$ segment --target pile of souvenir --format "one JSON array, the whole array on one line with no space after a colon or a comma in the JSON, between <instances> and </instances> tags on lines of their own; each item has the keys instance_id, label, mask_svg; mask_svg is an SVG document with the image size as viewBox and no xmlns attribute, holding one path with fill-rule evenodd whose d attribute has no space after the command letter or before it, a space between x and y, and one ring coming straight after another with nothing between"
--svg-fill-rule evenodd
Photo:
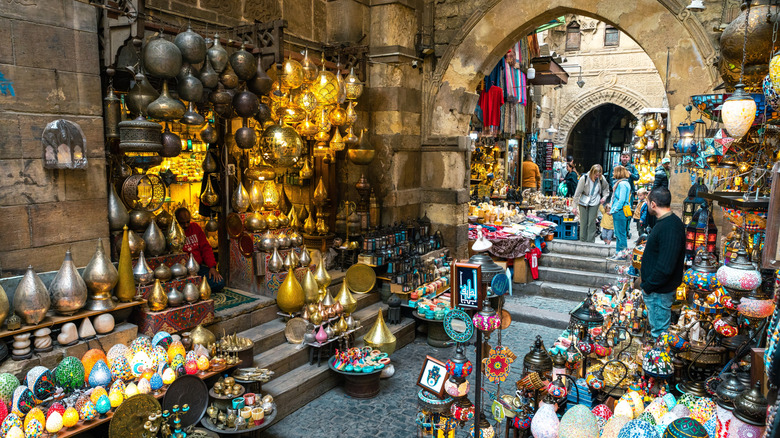
<instances>
[{"instance_id":1,"label":"pile of souvenir","mask_svg":"<svg viewBox=\"0 0 780 438\"><path fill-rule=\"evenodd\" d=\"M436 297L430 299L424 298L416 300L410 299L409 301L409 305L415 307L420 315L421 316L427 319L443 320L447 312L449 312L451 303L450 297L448 296Z\"/></svg>"},{"instance_id":2,"label":"pile of souvenir","mask_svg":"<svg viewBox=\"0 0 780 438\"><path fill-rule=\"evenodd\" d=\"M338 371L360 373L369 373L381 370L386 366L390 364L389 354L367 347L361 348L351 348L345 351L339 351L337 348L333 361L333 367Z\"/></svg>"},{"instance_id":3,"label":"pile of souvenir","mask_svg":"<svg viewBox=\"0 0 780 438\"><path fill-rule=\"evenodd\" d=\"M276 406L274 399L270 394L264 396L255 393L245 392L245 387L237 383L233 377L223 376L212 386L212 402L206 410L207 417L206 424L211 429L217 431L250 431L263 425L270 416L275 412Z\"/></svg>"}]
</instances>

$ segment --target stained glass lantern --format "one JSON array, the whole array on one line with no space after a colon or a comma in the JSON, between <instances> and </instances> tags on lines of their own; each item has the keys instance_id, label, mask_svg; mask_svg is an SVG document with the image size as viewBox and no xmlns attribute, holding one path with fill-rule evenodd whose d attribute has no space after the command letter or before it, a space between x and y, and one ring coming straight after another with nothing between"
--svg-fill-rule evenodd
<instances>
[{"instance_id":1,"label":"stained glass lantern","mask_svg":"<svg viewBox=\"0 0 780 438\"><path fill-rule=\"evenodd\" d=\"M697 248L702 247L706 248L706 252L715 253L717 240L717 228L711 215L705 206L700 206L693 215L692 219L686 228L686 258L691 259L695 254Z\"/></svg>"},{"instance_id":2,"label":"stained glass lantern","mask_svg":"<svg viewBox=\"0 0 780 438\"><path fill-rule=\"evenodd\" d=\"M490 305L489 300L485 299L484 301L482 310L474 315L473 320L474 326L481 331L489 333L501 326L501 318L497 313Z\"/></svg>"},{"instance_id":3,"label":"stained glass lantern","mask_svg":"<svg viewBox=\"0 0 780 438\"><path fill-rule=\"evenodd\" d=\"M602 325L604 321L604 317L595 307L592 301L592 293L589 292L585 300L576 308L570 312L570 318L569 329L571 333L576 335L578 339L582 339L586 333L593 329Z\"/></svg>"},{"instance_id":4,"label":"stained glass lantern","mask_svg":"<svg viewBox=\"0 0 780 438\"><path fill-rule=\"evenodd\" d=\"M544 346L541 336L537 335L533 346L530 347L530 351L524 356L523 363L523 375L527 375L531 373L538 373L539 376L549 377L551 374L553 363L551 358Z\"/></svg>"},{"instance_id":5,"label":"stained glass lantern","mask_svg":"<svg viewBox=\"0 0 780 438\"><path fill-rule=\"evenodd\" d=\"M465 378L469 376L473 370L473 366L472 364L463 353L463 347L458 344L454 357L446 362L446 367L449 374L456 378Z\"/></svg>"},{"instance_id":6,"label":"stained glass lantern","mask_svg":"<svg viewBox=\"0 0 780 438\"><path fill-rule=\"evenodd\" d=\"M757 107L756 102L752 96L745 92L745 85L740 83L735 86L735 91L723 104L721 112L722 119L727 131L733 138L738 139L742 138L749 130L755 120Z\"/></svg>"},{"instance_id":7,"label":"stained glass lantern","mask_svg":"<svg viewBox=\"0 0 780 438\"><path fill-rule=\"evenodd\" d=\"M730 294L734 306L738 308L742 297L746 296L752 291L760 286L762 281L760 272L756 269L750 261L744 248L741 248L737 253L737 257L730 262L720 267L717 272L717 278Z\"/></svg>"},{"instance_id":8,"label":"stained glass lantern","mask_svg":"<svg viewBox=\"0 0 780 438\"><path fill-rule=\"evenodd\" d=\"M692 267L685 271L683 277L683 283L700 298L704 298L721 285L717 278L718 263L714 255L703 247L699 247L694 258Z\"/></svg>"}]
</instances>

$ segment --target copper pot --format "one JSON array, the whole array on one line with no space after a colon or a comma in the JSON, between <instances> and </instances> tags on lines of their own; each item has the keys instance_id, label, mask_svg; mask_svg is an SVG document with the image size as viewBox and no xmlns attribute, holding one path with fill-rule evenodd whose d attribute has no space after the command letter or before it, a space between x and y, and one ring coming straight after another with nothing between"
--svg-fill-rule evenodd
<instances>
[{"instance_id":1,"label":"copper pot","mask_svg":"<svg viewBox=\"0 0 780 438\"><path fill-rule=\"evenodd\" d=\"M245 81L249 80L254 77L257 71L257 62L255 58L252 54L245 50L243 43L239 50L233 53L230 58L230 64L233 70L240 80Z\"/></svg>"},{"instance_id":2,"label":"copper pot","mask_svg":"<svg viewBox=\"0 0 780 438\"><path fill-rule=\"evenodd\" d=\"M170 79L176 77L182 65L182 54L178 47L173 43L164 39L161 35L160 37L153 39L144 47L143 54L144 67L148 73L160 78Z\"/></svg>"},{"instance_id":3,"label":"copper pot","mask_svg":"<svg viewBox=\"0 0 780 438\"><path fill-rule=\"evenodd\" d=\"M163 84L163 88L160 97L150 104L147 108L147 112L151 118L161 120L176 120L181 118L184 114L186 110L183 103L177 99L172 98L169 92L168 82L166 80Z\"/></svg>"},{"instance_id":4,"label":"copper pot","mask_svg":"<svg viewBox=\"0 0 780 438\"><path fill-rule=\"evenodd\" d=\"M166 123L165 129L161 135L162 148L158 154L162 157L175 157L179 155L182 149L182 145L180 137L174 133L170 131L168 126Z\"/></svg>"},{"instance_id":5,"label":"copper pot","mask_svg":"<svg viewBox=\"0 0 780 438\"><path fill-rule=\"evenodd\" d=\"M180 33L175 37L173 42L180 51L183 61L193 64L199 64L205 60L207 48L205 39L199 34L193 31L189 25L188 28L185 32Z\"/></svg>"}]
</instances>

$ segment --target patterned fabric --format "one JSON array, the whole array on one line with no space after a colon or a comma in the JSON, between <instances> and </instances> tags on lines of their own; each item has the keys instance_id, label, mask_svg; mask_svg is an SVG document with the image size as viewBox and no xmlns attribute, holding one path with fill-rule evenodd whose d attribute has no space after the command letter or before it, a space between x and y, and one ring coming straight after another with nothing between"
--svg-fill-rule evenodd
<instances>
[{"instance_id":1,"label":"patterned fabric","mask_svg":"<svg viewBox=\"0 0 780 438\"><path fill-rule=\"evenodd\" d=\"M133 322L138 325L138 332L148 336L152 336L159 331L163 330L172 333L184 331L193 328L202 323L206 324L210 322L214 319L214 301L211 299L203 301L199 301L195 303L175 308L166 309L160 312L152 312L139 307L133 314Z\"/></svg>"}]
</instances>

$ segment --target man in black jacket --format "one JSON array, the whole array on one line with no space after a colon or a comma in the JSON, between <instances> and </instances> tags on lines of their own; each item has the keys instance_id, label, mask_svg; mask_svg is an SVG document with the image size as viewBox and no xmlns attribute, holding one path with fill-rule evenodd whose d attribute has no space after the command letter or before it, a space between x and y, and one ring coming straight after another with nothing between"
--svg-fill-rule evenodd
<instances>
[{"instance_id":1,"label":"man in black jacket","mask_svg":"<svg viewBox=\"0 0 780 438\"><path fill-rule=\"evenodd\" d=\"M671 315L671 307L675 299L675 292L681 283L684 267L685 241L685 228L680 218L673 214L670 209L671 195L668 189L660 187L651 191L648 197L648 214L656 216L656 223L648 237L642 258L641 273L641 286L648 315L652 336L656 338L666 331L670 323Z\"/></svg>"}]
</instances>

